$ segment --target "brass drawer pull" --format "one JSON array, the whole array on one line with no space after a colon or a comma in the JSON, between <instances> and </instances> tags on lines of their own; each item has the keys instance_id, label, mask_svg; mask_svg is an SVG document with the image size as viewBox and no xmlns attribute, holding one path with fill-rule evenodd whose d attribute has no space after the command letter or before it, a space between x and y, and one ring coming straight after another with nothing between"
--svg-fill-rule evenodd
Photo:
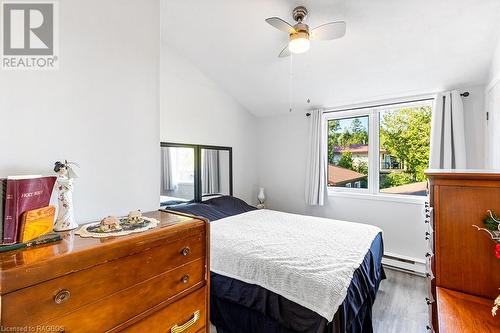
<instances>
[{"instance_id":1,"label":"brass drawer pull","mask_svg":"<svg viewBox=\"0 0 500 333\"><path fill-rule=\"evenodd\" d=\"M190 276L187 274L186 274L181 278L181 282L185 284L187 284L189 280Z\"/></svg>"},{"instance_id":2,"label":"brass drawer pull","mask_svg":"<svg viewBox=\"0 0 500 333\"><path fill-rule=\"evenodd\" d=\"M183 332L193 325L199 320L200 316L200 310L197 310L197 311L193 313L193 317L188 321L182 325L175 325L170 329L171 333L179 333Z\"/></svg>"},{"instance_id":3,"label":"brass drawer pull","mask_svg":"<svg viewBox=\"0 0 500 333\"><path fill-rule=\"evenodd\" d=\"M62 304L69 300L69 299L71 295L70 291L66 289L61 289L54 297L54 302L57 304Z\"/></svg>"},{"instance_id":4,"label":"brass drawer pull","mask_svg":"<svg viewBox=\"0 0 500 333\"><path fill-rule=\"evenodd\" d=\"M187 246L183 248L181 252L183 256L187 256L191 253L191 249Z\"/></svg>"}]
</instances>

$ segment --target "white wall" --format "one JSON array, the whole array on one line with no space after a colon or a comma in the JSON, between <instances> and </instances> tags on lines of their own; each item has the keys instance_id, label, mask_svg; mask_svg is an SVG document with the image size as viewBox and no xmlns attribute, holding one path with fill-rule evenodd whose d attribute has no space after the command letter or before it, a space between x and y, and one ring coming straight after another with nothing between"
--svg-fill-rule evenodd
<instances>
[{"instance_id":1,"label":"white wall","mask_svg":"<svg viewBox=\"0 0 500 333\"><path fill-rule=\"evenodd\" d=\"M35 71L0 72L0 175L35 173L52 174L53 163L58 160L66 159L80 163L79 177L75 185L74 199L77 222L81 223L101 218L109 214L123 214L135 209L152 210L158 208L159 196L159 111L158 107L159 33L159 0L138 1L130 0L73 0L59 2L60 18L60 59L59 70L51 72Z\"/></svg>"},{"instance_id":2,"label":"white wall","mask_svg":"<svg viewBox=\"0 0 500 333\"><path fill-rule=\"evenodd\" d=\"M499 36L494 53L492 59L491 67L489 73L489 82L491 82L495 79L500 81L500 34Z\"/></svg>"},{"instance_id":3,"label":"white wall","mask_svg":"<svg viewBox=\"0 0 500 333\"><path fill-rule=\"evenodd\" d=\"M384 230L385 251L395 255L423 260L426 250L426 243L424 238L425 228L423 221L423 204L396 202L340 196L329 196L325 206L312 208L305 205L305 185L308 133L309 119L305 117L304 112L297 111L289 115L259 118L258 131L259 149L258 153L259 169L259 180L258 185L266 189L266 203L269 208L302 214L309 214L330 218L372 224L377 226ZM464 99L464 105L467 123L466 130L466 142L471 148L468 154L468 163L473 166L483 167L483 151L473 146L482 144L482 134L484 130L484 124L481 120L484 114L484 87L472 87L463 89L470 92L470 96Z\"/></svg>"},{"instance_id":4,"label":"white wall","mask_svg":"<svg viewBox=\"0 0 500 333\"><path fill-rule=\"evenodd\" d=\"M177 54L167 45L163 43L161 51L161 82L160 105L161 141L168 142L229 146L233 147L233 165L234 195L252 203L256 202L256 182L257 178L256 147L257 120L230 96L220 89L218 85L207 77L191 63L183 57Z\"/></svg>"},{"instance_id":5,"label":"white wall","mask_svg":"<svg viewBox=\"0 0 500 333\"><path fill-rule=\"evenodd\" d=\"M466 140L467 164L467 168L472 169L480 169L486 167L485 153L485 138L484 133L486 129L486 111L484 90L485 92L485 86L476 86L459 89L461 91L467 91L471 94L467 97L462 98L464 107L465 128Z\"/></svg>"},{"instance_id":6,"label":"white wall","mask_svg":"<svg viewBox=\"0 0 500 333\"><path fill-rule=\"evenodd\" d=\"M500 169L500 149L498 145L500 141L500 38L499 38L493 58L489 75L489 82L486 88L485 94L486 96L486 107L489 114L489 119L486 134L486 154L487 166L492 169Z\"/></svg>"}]
</instances>

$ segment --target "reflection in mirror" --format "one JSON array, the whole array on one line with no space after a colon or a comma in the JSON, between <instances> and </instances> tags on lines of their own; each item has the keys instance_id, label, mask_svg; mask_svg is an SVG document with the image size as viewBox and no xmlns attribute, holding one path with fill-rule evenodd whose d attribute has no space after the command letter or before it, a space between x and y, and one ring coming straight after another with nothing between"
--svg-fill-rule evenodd
<instances>
[{"instance_id":1,"label":"reflection in mirror","mask_svg":"<svg viewBox=\"0 0 500 333\"><path fill-rule=\"evenodd\" d=\"M207 149L203 148L201 151L201 173L202 195L204 201L218 195L230 195L230 152L227 150Z\"/></svg>"},{"instance_id":2,"label":"reflection in mirror","mask_svg":"<svg viewBox=\"0 0 500 333\"><path fill-rule=\"evenodd\" d=\"M172 204L194 200L194 171L195 167L194 158L194 148L186 147L161 147L161 204Z\"/></svg>"}]
</instances>

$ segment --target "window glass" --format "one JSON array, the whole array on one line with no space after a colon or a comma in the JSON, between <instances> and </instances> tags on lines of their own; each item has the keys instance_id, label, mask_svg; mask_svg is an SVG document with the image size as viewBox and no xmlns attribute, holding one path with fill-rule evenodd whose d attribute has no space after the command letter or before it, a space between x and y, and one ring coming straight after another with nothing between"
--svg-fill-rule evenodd
<instances>
[{"instance_id":1,"label":"window glass","mask_svg":"<svg viewBox=\"0 0 500 333\"><path fill-rule=\"evenodd\" d=\"M423 171L428 167L430 144L431 106L426 105L417 107L406 107L382 111L379 112L379 138L380 142L379 159L379 184L380 192L391 194L417 195L426 196L426 178Z\"/></svg>"},{"instance_id":2,"label":"window glass","mask_svg":"<svg viewBox=\"0 0 500 333\"><path fill-rule=\"evenodd\" d=\"M368 127L369 119L368 115L355 117L334 119L328 120L328 186L368 189L368 181L369 163L368 159L369 145L369 132Z\"/></svg>"}]
</instances>

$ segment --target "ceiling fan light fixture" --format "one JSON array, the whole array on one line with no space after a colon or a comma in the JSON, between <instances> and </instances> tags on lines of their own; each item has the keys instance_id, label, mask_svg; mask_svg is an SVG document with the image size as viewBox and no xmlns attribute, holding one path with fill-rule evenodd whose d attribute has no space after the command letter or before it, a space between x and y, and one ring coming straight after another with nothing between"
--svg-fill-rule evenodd
<instances>
[{"instance_id":1,"label":"ceiling fan light fixture","mask_svg":"<svg viewBox=\"0 0 500 333\"><path fill-rule=\"evenodd\" d=\"M308 10L303 6L298 6L293 11L292 17L297 23L293 25L278 17L270 17L265 20L267 23L275 28L288 34L289 38L289 44L279 53L278 57L282 58L290 56L292 54L298 54L307 52L310 48L310 40L332 40L340 38L344 36L346 32L346 21L336 21L323 24L311 30L310 30L308 25L304 21L308 14Z\"/></svg>"},{"instance_id":2,"label":"ceiling fan light fixture","mask_svg":"<svg viewBox=\"0 0 500 333\"><path fill-rule=\"evenodd\" d=\"M302 31L290 35L290 39L288 47L290 52L296 54L298 54L306 52L309 50L310 46L309 34L306 32L302 32Z\"/></svg>"}]
</instances>

